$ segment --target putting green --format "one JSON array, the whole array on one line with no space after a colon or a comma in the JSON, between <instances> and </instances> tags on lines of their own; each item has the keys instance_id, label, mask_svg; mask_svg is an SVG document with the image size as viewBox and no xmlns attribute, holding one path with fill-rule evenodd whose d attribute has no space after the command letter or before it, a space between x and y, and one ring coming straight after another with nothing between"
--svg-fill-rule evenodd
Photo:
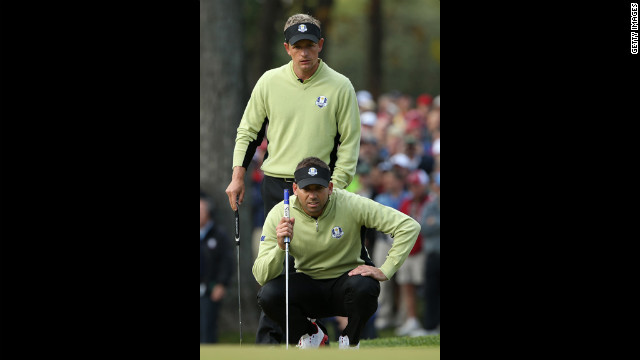
<instances>
[{"instance_id":1,"label":"putting green","mask_svg":"<svg viewBox=\"0 0 640 360\"><path fill-rule=\"evenodd\" d=\"M284 347L271 346L243 345L226 345L200 345L200 360L218 360L222 359L241 360L300 360L303 352L303 359L308 360L325 360L329 359L334 360L342 359L357 360L379 360L401 359L440 360L440 347L419 347L361 348L357 350L340 350L333 344L328 348L324 348L309 350L302 350L290 345L288 350Z\"/></svg>"}]
</instances>

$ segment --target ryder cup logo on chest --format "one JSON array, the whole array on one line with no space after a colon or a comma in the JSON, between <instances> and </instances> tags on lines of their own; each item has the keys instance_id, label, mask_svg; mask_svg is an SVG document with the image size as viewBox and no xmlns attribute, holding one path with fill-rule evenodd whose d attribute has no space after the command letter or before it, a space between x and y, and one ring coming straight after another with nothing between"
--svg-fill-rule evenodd
<instances>
[{"instance_id":1,"label":"ryder cup logo on chest","mask_svg":"<svg viewBox=\"0 0 640 360\"><path fill-rule=\"evenodd\" d=\"M298 27L298 31L301 32L306 32L307 30L307 29L306 25L302 24L301 23Z\"/></svg>"},{"instance_id":2,"label":"ryder cup logo on chest","mask_svg":"<svg viewBox=\"0 0 640 360\"><path fill-rule=\"evenodd\" d=\"M334 238L338 239L342 237L344 233L343 232L343 231L340 226L339 228L338 226L336 227L334 227L331 232L333 238Z\"/></svg>"},{"instance_id":3,"label":"ryder cup logo on chest","mask_svg":"<svg viewBox=\"0 0 640 360\"><path fill-rule=\"evenodd\" d=\"M324 96L319 96L316 101L315 103L318 107L322 108L326 106L327 104L328 99Z\"/></svg>"}]
</instances>

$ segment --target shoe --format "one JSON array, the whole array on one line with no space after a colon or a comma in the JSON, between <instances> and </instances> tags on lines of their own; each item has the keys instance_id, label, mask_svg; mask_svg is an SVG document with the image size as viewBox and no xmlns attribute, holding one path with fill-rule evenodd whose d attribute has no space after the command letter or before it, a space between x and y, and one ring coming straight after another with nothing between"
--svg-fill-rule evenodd
<instances>
[{"instance_id":1,"label":"shoe","mask_svg":"<svg viewBox=\"0 0 640 360\"><path fill-rule=\"evenodd\" d=\"M374 326L376 329L377 330L384 330L390 327L391 327L391 323L389 320L382 318L376 318L374 321Z\"/></svg>"},{"instance_id":2,"label":"shoe","mask_svg":"<svg viewBox=\"0 0 640 360\"><path fill-rule=\"evenodd\" d=\"M414 317L410 317L412 318L408 318L402 326L398 328L395 332L397 336L404 336L408 335L413 331L421 328L421 326L417 319Z\"/></svg>"},{"instance_id":3,"label":"shoe","mask_svg":"<svg viewBox=\"0 0 640 360\"><path fill-rule=\"evenodd\" d=\"M426 331L426 335L440 335L440 331L438 326L436 329L428 330L424 330Z\"/></svg>"},{"instance_id":4,"label":"shoe","mask_svg":"<svg viewBox=\"0 0 640 360\"><path fill-rule=\"evenodd\" d=\"M359 349L359 343L355 346L350 346L350 344L348 336L344 335L346 336L340 336L339 339L339 349Z\"/></svg>"},{"instance_id":5,"label":"shoe","mask_svg":"<svg viewBox=\"0 0 640 360\"><path fill-rule=\"evenodd\" d=\"M300 339L297 346L300 349L306 349L317 348L321 346L325 346L328 340L328 336L321 330L315 322L313 324L315 327L316 325L317 333L310 335L305 333Z\"/></svg>"},{"instance_id":6,"label":"shoe","mask_svg":"<svg viewBox=\"0 0 640 360\"><path fill-rule=\"evenodd\" d=\"M408 336L413 337L418 337L422 336L433 335L426 330L422 328L417 328L419 329L412 330L408 335Z\"/></svg>"}]
</instances>

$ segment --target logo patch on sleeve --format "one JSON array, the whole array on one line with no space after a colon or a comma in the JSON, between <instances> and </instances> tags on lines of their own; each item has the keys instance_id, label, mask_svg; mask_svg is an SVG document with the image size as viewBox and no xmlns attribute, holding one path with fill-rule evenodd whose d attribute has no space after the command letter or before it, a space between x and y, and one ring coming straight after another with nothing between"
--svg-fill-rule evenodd
<instances>
[{"instance_id":1,"label":"logo patch on sleeve","mask_svg":"<svg viewBox=\"0 0 640 360\"><path fill-rule=\"evenodd\" d=\"M343 232L342 228L337 226L338 227L334 227L331 232L332 233L332 237L338 239L342 237L344 233Z\"/></svg>"},{"instance_id":2,"label":"logo patch on sleeve","mask_svg":"<svg viewBox=\"0 0 640 360\"><path fill-rule=\"evenodd\" d=\"M262 235L260 239L260 241L264 241L265 237L265 235Z\"/></svg>"}]
</instances>

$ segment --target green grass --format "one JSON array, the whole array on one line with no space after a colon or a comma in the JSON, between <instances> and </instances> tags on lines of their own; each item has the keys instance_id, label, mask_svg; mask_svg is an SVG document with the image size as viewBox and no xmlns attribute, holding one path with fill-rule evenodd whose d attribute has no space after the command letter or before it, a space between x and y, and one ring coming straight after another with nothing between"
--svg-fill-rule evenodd
<instances>
[{"instance_id":1,"label":"green grass","mask_svg":"<svg viewBox=\"0 0 640 360\"><path fill-rule=\"evenodd\" d=\"M379 347L440 347L440 335L430 335L432 336L410 337L385 337L367 340L361 340L360 345L361 348Z\"/></svg>"},{"instance_id":2,"label":"green grass","mask_svg":"<svg viewBox=\"0 0 640 360\"><path fill-rule=\"evenodd\" d=\"M328 348L304 351L304 360L325 360L329 357L333 360L347 359L352 360L391 360L398 357L404 360L414 359L429 360L440 360L440 335L413 337L385 337L368 340L361 340L360 349L351 351L339 350L336 342L331 342ZM291 344L287 350L285 345L266 346L249 343L243 333L243 345L239 346L239 339L236 333L236 341L238 341L235 345L228 344L200 345L200 360L228 359L239 360L301 360L301 351Z\"/></svg>"}]
</instances>

